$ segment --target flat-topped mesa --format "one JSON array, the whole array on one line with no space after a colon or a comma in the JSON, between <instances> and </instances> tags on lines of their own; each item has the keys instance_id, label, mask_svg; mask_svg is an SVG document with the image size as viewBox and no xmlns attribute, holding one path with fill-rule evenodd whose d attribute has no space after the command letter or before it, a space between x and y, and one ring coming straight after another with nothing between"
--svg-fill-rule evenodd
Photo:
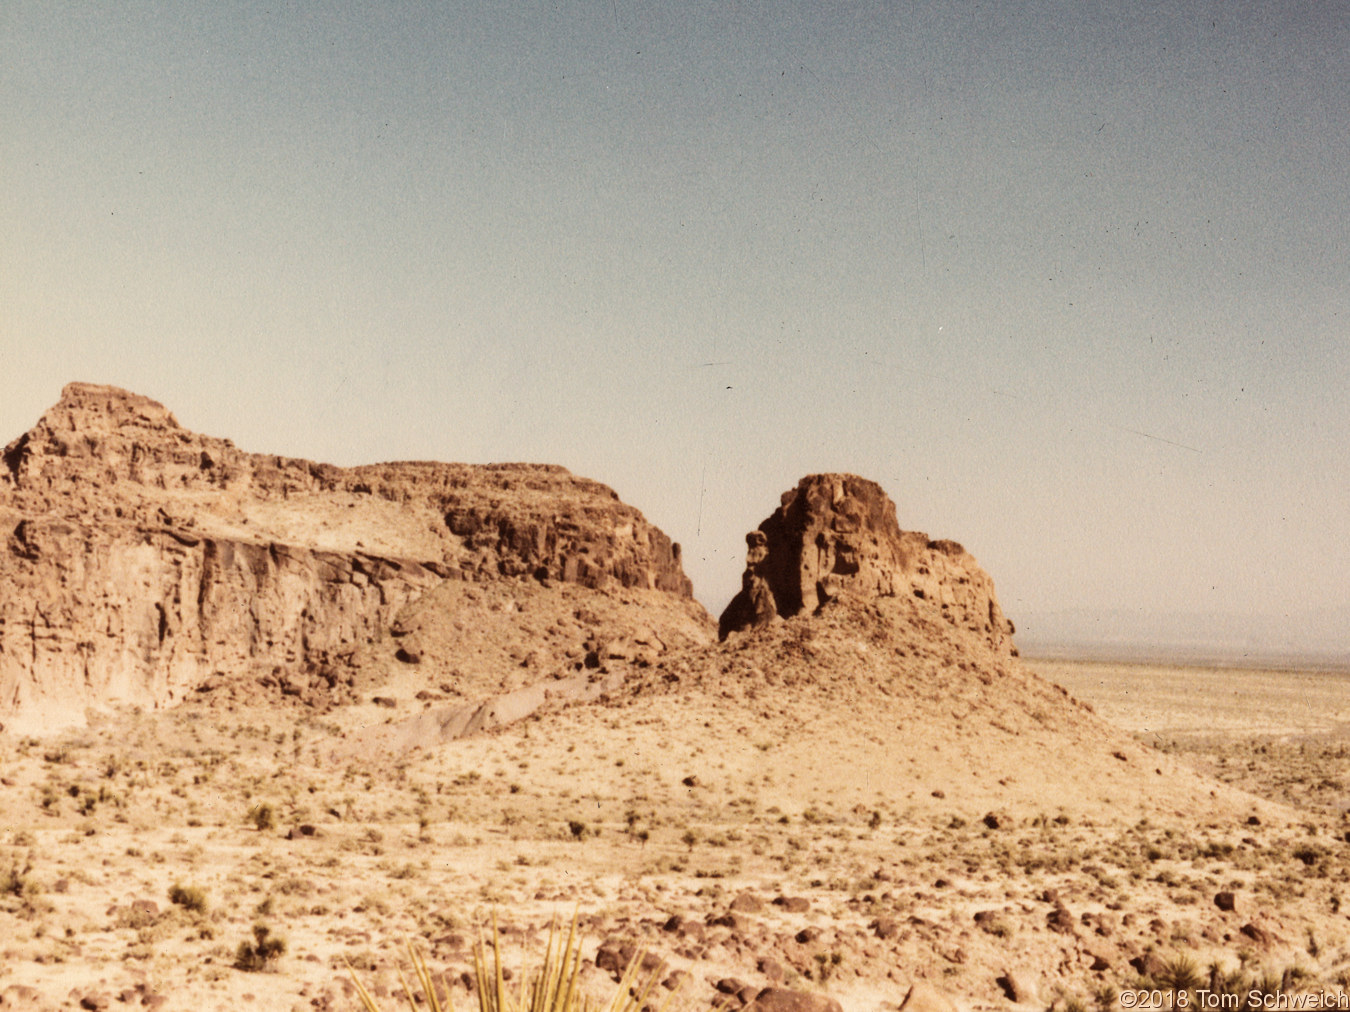
<instances>
[{"instance_id":1,"label":"flat-topped mesa","mask_svg":"<svg viewBox=\"0 0 1350 1012\"><path fill-rule=\"evenodd\" d=\"M951 541L931 541L926 534L900 530L893 503L877 483L849 474L821 474L804 477L796 488L783 494L780 508L747 535L747 563L740 590L718 621L720 638L782 618L814 613L832 599L910 598L922 609L938 613L948 624L980 634L995 651L1015 653L1011 638L1013 626L999 607L991 579L961 545Z\"/></svg>"},{"instance_id":2,"label":"flat-topped mesa","mask_svg":"<svg viewBox=\"0 0 1350 1012\"><path fill-rule=\"evenodd\" d=\"M605 484L573 475L560 465L399 462L345 468L301 459L241 451L231 441L187 431L158 401L111 386L72 382L33 428L4 448L0 471L0 505L35 514L56 514L77 522L101 521L210 529L213 511L250 514L245 541L295 543L295 523L258 525L278 513L277 507L258 517L260 505L322 495L348 495L436 514L441 525L428 542L423 517L405 516L404 525L420 533L417 548L394 545L398 554L444 565L471 579L527 575L599 588L608 584L661 590L692 599L692 585L682 570L680 548ZM369 550L371 537L336 546L331 523L322 546Z\"/></svg>"},{"instance_id":3,"label":"flat-topped mesa","mask_svg":"<svg viewBox=\"0 0 1350 1012\"><path fill-rule=\"evenodd\" d=\"M335 686L356 653L387 635L401 610L444 580L480 582L519 578L595 589L665 593L706 623L682 568L679 547L608 487L553 465L398 463L349 468L239 450L229 441L185 430L162 404L114 387L72 383L32 429L7 445L0 456L0 723L27 716L55 726L90 705L117 700L155 707L181 699L209 679L253 676L303 693Z\"/></svg>"}]
</instances>

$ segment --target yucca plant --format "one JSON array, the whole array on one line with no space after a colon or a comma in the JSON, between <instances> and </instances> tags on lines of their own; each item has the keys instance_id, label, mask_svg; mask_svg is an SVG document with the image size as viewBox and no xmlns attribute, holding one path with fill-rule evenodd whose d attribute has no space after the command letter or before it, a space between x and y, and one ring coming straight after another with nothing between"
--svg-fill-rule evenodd
<instances>
[{"instance_id":1,"label":"yucca plant","mask_svg":"<svg viewBox=\"0 0 1350 1012\"><path fill-rule=\"evenodd\" d=\"M1184 953L1177 953L1171 958L1165 961L1159 971L1154 974L1154 979L1164 987L1178 991L1194 991L1204 985L1206 979L1196 961Z\"/></svg>"},{"instance_id":2,"label":"yucca plant","mask_svg":"<svg viewBox=\"0 0 1350 1012\"><path fill-rule=\"evenodd\" d=\"M492 936L492 956L490 964L486 953L487 943L480 939L474 950L475 992L479 1012L639 1012L659 982L660 966L639 982L643 953L635 954L609 1000L601 1005L583 992L580 986L581 944L575 915L564 941L555 922L551 927L542 966L532 974L521 973L518 987L514 992L507 984L501 960L501 940L494 914ZM449 982L444 978L444 1002L436 990L434 978L424 958L410 941L408 945L409 958L429 1012L453 1012ZM361 1003L366 1012L381 1012L380 1008L348 963ZM421 1012L414 992L400 968L399 979L410 1010ZM658 1007L658 1012L667 1012L679 989Z\"/></svg>"}]
</instances>

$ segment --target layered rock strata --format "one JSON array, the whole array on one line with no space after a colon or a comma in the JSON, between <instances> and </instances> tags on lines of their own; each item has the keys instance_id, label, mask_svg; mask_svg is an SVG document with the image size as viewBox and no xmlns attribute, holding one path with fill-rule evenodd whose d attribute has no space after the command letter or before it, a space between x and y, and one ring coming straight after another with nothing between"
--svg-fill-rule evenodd
<instances>
[{"instance_id":1,"label":"layered rock strata","mask_svg":"<svg viewBox=\"0 0 1350 1012\"><path fill-rule=\"evenodd\" d=\"M350 678L343 667L358 648L385 634L404 606L441 581L523 578L595 588L646 588L689 600L692 588L681 567L679 548L607 487L553 466L402 463L346 468L238 450L230 441L189 432L160 403L113 387L71 383L34 428L4 447L0 476L0 722L62 723L89 704L117 700L152 706L172 703L211 679L251 676L297 696L335 686Z\"/></svg>"},{"instance_id":2,"label":"layered rock strata","mask_svg":"<svg viewBox=\"0 0 1350 1012\"><path fill-rule=\"evenodd\" d=\"M818 474L803 478L795 488L783 494L780 507L747 536L747 561L740 591L719 618L720 638L782 618L815 612L831 600L911 597L952 625L979 633L996 650L1013 653L1013 626L999 607L992 580L961 545L948 540L930 540L927 534L900 530L894 504L877 483L849 474Z\"/></svg>"}]
</instances>

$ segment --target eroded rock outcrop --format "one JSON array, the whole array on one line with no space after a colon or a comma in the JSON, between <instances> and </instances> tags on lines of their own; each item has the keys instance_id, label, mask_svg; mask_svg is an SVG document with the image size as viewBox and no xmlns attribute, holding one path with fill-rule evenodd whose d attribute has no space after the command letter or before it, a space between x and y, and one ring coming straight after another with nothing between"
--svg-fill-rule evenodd
<instances>
[{"instance_id":1,"label":"eroded rock outcrop","mask_svg":"<svg viewBox=\"0 0 1350 1012\"><path fill-rule=\"evenodd\" d=\"M780 507L747 536L747 563L740 590L718 621L720 636L815 610L839 597L860 600L911 596L954 626L980 633L995 650L1012 652L1012 626L997 603L992 580L959 543L930 540L926 534L900 530L893 503L877 483L849 474L821 474L804 477L796 488L783 494Z\"/></svg>"},{"instance_id":2,"label":"eroded rock outcrop","mask_svg":"<svg viewBox=\"0 0 1350 1012\"><path fill-rule=\"evenodd\" d=\"M152 707L175 702L210 678L249 674L281 692L296 695L336 688L343 665L358 645L377 637L401 607L437 580L436 563L319 551L300 546L242 541L127 524L92 528L57 519L20 520L0 562L0 712L45 724L60 722L91 704L118 700Z\"/></svg>"},{"instance_id":3,"label":"eroded rock outcrop","mask_svg":"<svg viewBox=\"0 0 1350 1012\"><path fill-rule=\"evenodd\" d=\"M176 513L234 512L245 522L275 520L277 511L259 505L357 497L431 513L440 527L427 543L404 517L386 516L363 534L378 538L380 527L394 525L397 538L415 537L426 548L449 551L448 563L469 576L532 575L600 588L611 582L628 587L650 587L692 597L692 586L682 570L679 548L611 489L554 465L509 464L485 465L403 462L344 468L304 460L242 452L231 441L189 432L157 401L113 387L73 382L34 428L4 448L0 482L0 506L73 515L83 520L134 517L171 526L185 519ZM303 535L341 541L340 524L321 523ZM306 525L300 517L276 526L289 530Z\"/></svg>"},{"instance_id":4,"label":"eroded rock outcrop","mask_svg":"<svg viewBox=\"0 0 1350 1012\"><path fill-rule=\"evenodd\" d=\"M665 592L696 610L677 546L607 487L554 466L399 463L346 468L241 451L229 441L189 432L156 401L112 387L72 383L34 428L4 448L0 469L0 722L38 726L67 722L87 705L115 700L159 707L215 680L249 677L298 697L351 681L346 666L357 650L388 632L401 609L442 581L522 578L598 589L629 588Z\"/></svg>"}]
</instances>

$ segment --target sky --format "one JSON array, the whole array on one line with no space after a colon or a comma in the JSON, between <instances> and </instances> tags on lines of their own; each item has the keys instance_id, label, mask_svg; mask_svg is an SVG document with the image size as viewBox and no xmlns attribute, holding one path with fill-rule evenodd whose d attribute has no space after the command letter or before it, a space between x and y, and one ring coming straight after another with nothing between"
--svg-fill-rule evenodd
<instances>
[{"instance_id":1,"label":"sky","mask_svg":"<svg viewBox=\"0 0 1350 1012\"><path fill-rule=\"evenodd\" d=\"M994 578L1004 610L1032 637L1064 615L1112 614L1145 635L1160 617L1243 616L1350 649L1350 3L1116 2L541 2L139 0L20 2L0 6L0 444L26 431L72 379L116 384L165 402L184 425L254 449L348 465L398 459L551 462L609 484L682 545L697 595L716 613L739 587L745 536L806 473L847 470L878 481L895 501L901 527L963 542Z\"/></svg>"}]
</instances>

